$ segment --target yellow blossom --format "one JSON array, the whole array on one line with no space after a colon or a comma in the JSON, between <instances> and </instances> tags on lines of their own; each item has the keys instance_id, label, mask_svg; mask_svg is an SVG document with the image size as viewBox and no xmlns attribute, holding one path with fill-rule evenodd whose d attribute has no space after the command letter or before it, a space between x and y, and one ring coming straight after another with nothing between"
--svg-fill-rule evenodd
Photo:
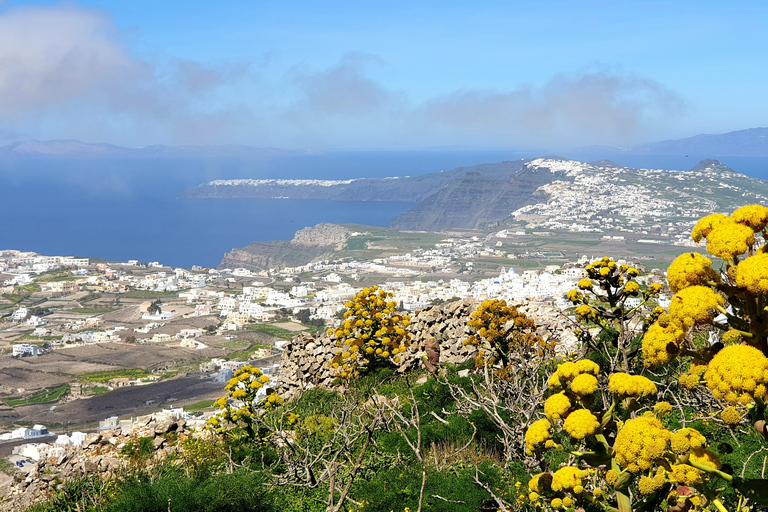
<instances>
[{"instance_id":1,"label":"yellow blossom","mask_svg":"<svg viewBox=\"0 0 768 512\"><path fill-rule=\"evenodd\" d=\"M671 263L667 271L667 280L672 291L677 292L692 285L705 285L709 282L720 282L720 277L711 267L712 261L699 253L692 252L680 255Z\"/></svg>"},{"instance_id":2,"label":"yellow blossom","mask_svg":"<svg viewBox=\"0 0 768 512\"><path fill-rule=\"evenodd\" d=\"M711 324L718 311L718 307L722 307L724 300L722 296L718 294L710 288L703 286L690 286L677 292L672 299L669 308L669 313L671 318L689 329L694 325Z\"/></svg>"},{"instance_id":3,"label":"yellow blossom","mask_svg":"<svg viewBox=\"0 0 768 512\"><path fill-rule=\"evenodd\" d=\"M580 409L570 413L565 420L564 425L564 429L573 437L577 439L582 439L590 435L592 435L600 428L600 423L594 415L588 410L584 409Z\"/></svg>"},{"instance_id":4,"label":"yellow blossom","mask_svg":"<svg viewBox=\"0 0 768 512\"><path fill-rule=\"evenodd\" d=\"M729 224L724 223L719 225L708 234L707 241L707 252L713 255L724 259L731 262L735 256L745 253L755 242L754 234L751 228L731 221Z\"/></svg>"},{"instance_id":5,"label":"yellow blossom","mask_svg":"<svg viewBox=\"0 0 768 512\"><path fill-rule=\"evenodd\" d=\"M736 283L740 288L745 288L752 293L757 294L768 292L768 253L763 252L759 252L745 259L739 263L736 272Z\"/></svg>"},{"instance_id":6,"label":"yellow blossom","mask_svg":"<svg viewBox=\"0 0 768 512\"><path fill-rule=\"evenodd\" d=\"M571 406L570 400L568 398L564 393L557 393L547 399L544 405L544 410L547 417L551 420L555 420L560 419L567 414Z\"/></svg>"},{"instance_id":7,"label":"yellow blossom","mask_svg":"<svg viewBox=\"0 0 768 512\"><path fill-rule=\"evenodd\" d=\"M755 232L762 231L768 224L768 208L759 204L754 204L752 205L742 206L731 214L731 219L735 222L750 227Z\"/></svg>"},{"instance_id":8,"label":"yellow blossom","mask_svg":"<svg viewBox=\"0 0 768 512\"><path fill-rule=\"evenodd\" d=\"M749 405L757 398L764 398L766 394L766 386L768 382L768 359L756 348L746 345L730 345L719 351L711 361L705 375L708 386L716 398L725 400L733 404Z\"/></svg>"},{"instance_id":9,"label":"yellow blossom","mask_svg":"<svg viewBox=\"0 0 768 512\"><path fill-rule=\"evenodd\" d=\"M671 433L662 426L657 418L643 416L628 420L617 434L614 446L615 458L620 466L633 473L650 469L653 461L663 455L670 441Z\"/></svg>"}]
</instances>

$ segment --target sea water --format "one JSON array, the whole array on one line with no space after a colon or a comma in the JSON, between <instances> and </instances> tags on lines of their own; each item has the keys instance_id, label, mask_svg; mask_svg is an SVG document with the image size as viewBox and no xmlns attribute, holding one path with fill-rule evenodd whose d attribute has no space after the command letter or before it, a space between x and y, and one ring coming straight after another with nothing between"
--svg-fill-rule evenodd
<instances>
[{"instance_id":1,"label":"sea water","mask_svg":"<svg viewBox=\"0 0 768 512\"><path fill-rule=\"evenodd\" d=\"M290 240L296 230L322 222L351 223L386 226L390 220L414 206L408 203L266 199L194 200L177 198L186 189L213 179L254 178L317 179L340 179L416 175L484 163L538 156L508 151L357 152L278 157L255 160L219 159L100 159L24 158L0 162L0 249L15 249L49 255L74 255L104 258L113 261L157 261L170 266L217 266L226 252L256 241ZM696 165L701 158L678 156L604 156L622 165L686 170ZM768 159L722 157L722 162L745 174L762 179L768 178Z\"/></svg>"}]
</instances>

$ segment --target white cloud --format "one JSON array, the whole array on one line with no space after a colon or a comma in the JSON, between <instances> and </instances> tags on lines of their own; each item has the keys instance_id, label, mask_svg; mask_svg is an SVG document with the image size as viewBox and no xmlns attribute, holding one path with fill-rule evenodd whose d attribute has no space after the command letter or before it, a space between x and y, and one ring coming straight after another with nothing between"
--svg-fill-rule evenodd
<instances>
[{"instance_id":1,"label":"white cloud","mask_svg":"<svg viewBox=\"0 0 768 512\"><path fill-rule=\"evenodd\" d=\"M97 91L107 91L122 84L136 81L152 71L146 63L132 57L120 43L114 25L102 12L66 6L13 8L0 16L0 114L15 114L41 108Z\"/></svg>"}]
</instances>

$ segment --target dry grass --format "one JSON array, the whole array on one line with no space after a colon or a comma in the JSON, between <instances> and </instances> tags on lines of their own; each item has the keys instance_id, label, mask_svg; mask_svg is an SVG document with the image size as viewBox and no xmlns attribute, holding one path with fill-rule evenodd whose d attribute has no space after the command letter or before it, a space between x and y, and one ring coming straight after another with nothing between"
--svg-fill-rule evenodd
<instances>
[{"instance_id":1,"label":"dry grass","mask_svg":"<svg viewBox=\"0 0 768 512\"><path fill-rule=\"evenodd\" d=\"M424 462L429 465L433 465L439 471L456 463L460 462L464 464L477 465L489 460L504 465L503 455L499 452L487 446L483 443L474 440L469 443L458 443L454 441L444 441L437 443L432 443L429 448L425 451Z\"/></svg>"}]
</instances>

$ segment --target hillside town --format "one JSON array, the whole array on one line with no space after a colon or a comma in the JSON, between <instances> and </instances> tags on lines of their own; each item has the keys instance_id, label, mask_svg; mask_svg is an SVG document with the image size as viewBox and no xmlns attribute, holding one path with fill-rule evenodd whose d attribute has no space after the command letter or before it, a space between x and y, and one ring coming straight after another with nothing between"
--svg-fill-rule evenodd
<instances>
[{"instance_id":1,"label":"hillside town","mask_svg":"<svg viewBox=\"0 0 768 512\"><path fill-rule=\"evenodd\" d=\"M207 394L212 397L245 363L257 366L265 375L280 379L282 351L294 331L297 335L309 326L330 326L339 323L345 304L361 287L374 283L391 293L401 310L413 313L433 305L464 300L482 301L490 297L541 306L548 316L567 318L572 305L564 296L586 275L583 266L591 260L585 255L575 261L544 264L536 270L500 265L494 276L483 277L472 270L474 258L508 258L493 241L508 235L497 233L489 237L446 237L431 247L367 260L350 259L322 261L296 267L262 270L193 267L189 269L167 267L158 262L93 262L83 258L48 256L9 250L0 252L0 274L5 301L17 303L3 306L0 339L4 346L2 358L22 358L30 362L107 345L118 352L142 346L150 350L165 350L163 360L182 358L196 362L185 373L208 383ZM0 435L0 442L16 442L12 460L21 463L59 456L65 446L85 444L87 434L77 430L50 433L35 416L33 427L18 425L18 420L6 423L7 432ZM97 384L81 378L71 379L57 400L60 404L92 397L96 394L132 390L147 393L167 377L168 363L161 363L134 376L116 375ZM143 411L165 406L154 414L203 423L209 413L189 415L180 406L157 400L151 393L142 398ZM256 326L280 326L282 338L258 344L242 342ZM127 419L115 416L99 418L99 429L131 431L139 409ZM0 384L0 396L10 404L39 387L29 380L22 389ZM664 281L661 272L650 272L638 279L644 284ZM243 353L226 348L248 347Z\"/></svg>"},{"instance_id":2,"label":"hillside town","mask_svg":"<svg viewBox=\"0 0 768 512\"><path fill-rule=\"evenodd\" d=\"M718 190L720 195L732 194L746 202L766 203L768 198L745 186L742 175L726 169L715 161L698 169L684 172L652 169L631 169L609 165L589 164L567 160L540 158L524 164L533 171L544 167L558 177L538 190L552 200L527 205L514 211L511 215L531 229L602 233L618 232L642 235L638 242L652 244L696 245L690 240L690 231L698 219L716 210L716 202L711 194L704 194L702 188L707 185Z\"/></svg>"}]
</instances>

